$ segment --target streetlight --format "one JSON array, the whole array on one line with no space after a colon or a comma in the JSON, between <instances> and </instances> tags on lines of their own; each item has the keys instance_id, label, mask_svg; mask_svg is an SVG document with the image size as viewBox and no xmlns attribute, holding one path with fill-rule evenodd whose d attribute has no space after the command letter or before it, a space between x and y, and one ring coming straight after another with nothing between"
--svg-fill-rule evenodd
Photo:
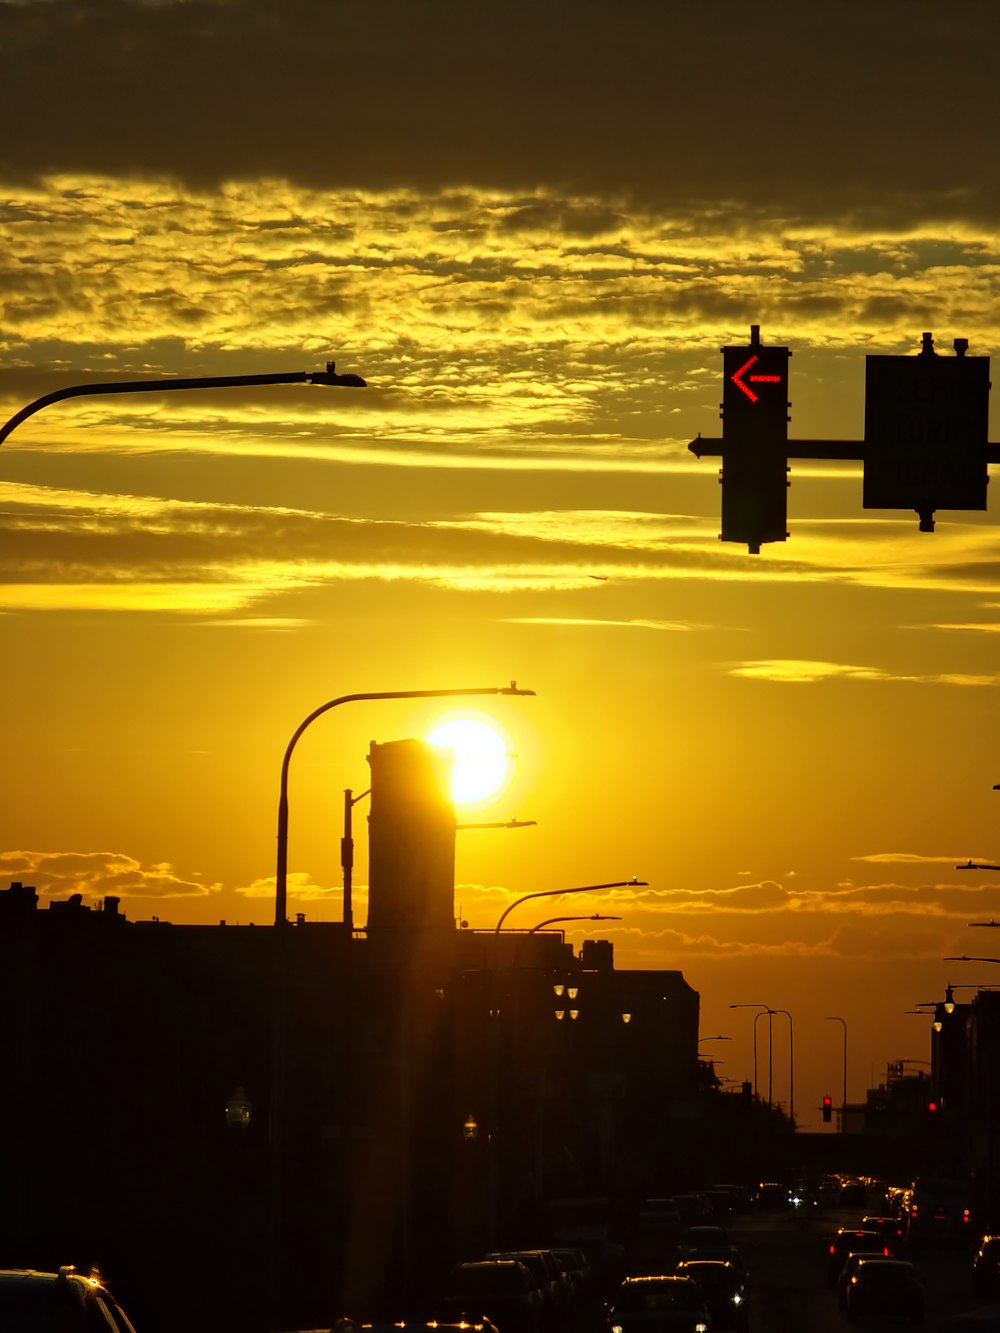
<instances>
[{"instance_id":1,"label":"streetlight","mask_svg":"<svg viewBox=\"0 0 1000 1333\"><path fill-rule=\"evenodd\" d=\"M328 361L326 371L213 377L175 378L155 380L98 382L62 388L33 401L19 411L0 428L0 444L26 419L48 405L73 397L125 393L160 392L278 384L306 383L344 387L367 387L365 379L353 374L336 374L334 361Z\"/></svg>"},{"instance_id":2,"label":"streetlight","mask_svg":"<svg viewBox=\"0 0 1000 1333\"><path fill-rule=\"evenodd\" d=\"M282 1269L283 1173L281 1160L285 1088L285 944L287 933L287 862L289 814L288 799L288 776L291 757L302 734L319 716L343 704L359 701L498 695L533 696L534 690L519 688L514 680L507 687L366 692L340 696L314 709L299 725L286 746L281 767L278 815L275 902L276 945L273 958L272 1066L269 1137L268 1280L268 1294L272 1320L276 1319L280 1277ZM349 898L352 855L345 855L345 890ZM345 796L345 818L350 829L350 813L356 798ZM345 901L345 921L352 927L350 903Z\"/></svg>"},{"instance_id":3,"label":"streetlight","mask_svg":"<svg viewBox=\"0 0 1000 1333\"><path fill-rule=\"evenodd\" d=\"M514 964L517 964L528 937L548 926L558 922L573 921L591 921L618 920L622 918L598 913L591 915L576 915L558 916L546 919L534 925L518 943L514 955ZM558 995L563 993L566 987L556 987L554 992Z\"/></svg>"},{"instance_id":4,"label":"streetlight","mask_svg":"<svg viewBox=\"0 0 1000 1333\"><path fill-rule=\"evenodd\" d=\"M641 881L634 877L629 880L534 892L522 896L509 906L501 915L494 929L495 935L500 933L504 921L511 911L522 903L535 898L615 888L619 887L646 886L647 882Z\"/></svg>"},{"instance_id":5,"label":"streetlight","mask_svg":"<svg viewBox=\"0 0 1000 1333\"><path fill-rule=\"evenodd\" d=\"M765 1012L768 1016L769 1033L768 1066L768 1105L771 1105L773 1063L772 1062L773 1011L768 1005L749 1003L741 1003L737 1004L730 1004L730 1009L745 1008L756 1008L759 1012L754 1016L753 1031L753 1046L754 1094L756 1098L758 1091L757 1064L757 1021Z\"/></svg>"},{"instance_id":6,"label":"streetlight","mask_svg":"<svg viewBox=\"0 0 1000 1333\"><path fill-rule=\"evenodd\" d=\"M622 917L602 914L594 914L592 915L572 915L552 917L538 923L526 933L530 935L557 922L589 920L593 921L612 920L620 920Z\"/></svg>"},{"instance_id":7,"label":"streetlight","mask_svg":"<svg viewBox=\"0 0 1000 1333\"><path fill-rule=\"evenodd\" d=\"M357 701L496 695L534 696L534 690L519 688L513 680L509 686L465 689L417 690L358 693L338 697L320 706L307 716L292 735L284 753L281 770L278 817L275 901L275 926L286 925L287 905L287 857L289 812L288 807L288 770L293 751L302 734L321 715L342 704ZM345 798L345 818L349 824L351 807L359 798Z\"/></svg>"},{"instance_id":8,"label":"streetlight","mask_svg":"<svg viewBox=\"0 0 1000 1333\"><path fill-rule=\"evenodd\" d=\"M842 1113L846 1115L847 1097L847 1022L843 1017L837 1016L826 1016L825 1021L832 1021L839 1022L843 1028L843 1080L842 1103Z\"/></svg>"},{"instance_id":9,"label":"streetlight","mask_svg":"<svg viewBox=\"0 0 1000 1333\"><path fill-rule=\"evenodd\" d=\"M787 1009L774 1009L774 1013L783 1014L787 1017L789 1025L789 1117L793 1134L795 1129L794 1108L794 1064L793 1041L793 1025L792 1016Z\"/></svg>"}]
</instances>

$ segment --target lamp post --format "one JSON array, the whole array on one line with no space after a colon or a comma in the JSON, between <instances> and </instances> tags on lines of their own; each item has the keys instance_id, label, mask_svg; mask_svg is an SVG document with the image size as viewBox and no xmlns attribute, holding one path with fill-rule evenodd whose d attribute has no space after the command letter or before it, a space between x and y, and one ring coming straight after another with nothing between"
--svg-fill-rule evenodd
<instances>
[{"instance_id":1,"label":"lamp post","mask_svg":"<svg viewBox=\"0 0 1000 1333\"><path fill-rule=\"evenodd\" d=\"M0 445L4 442L17 426L44 407L72 397L128 393L181 391L279 384L307 383L343 387L367 387L365 379L353 374L337 374L334 361L329 361L325 371L212 377L172 378L153 380L101 382L66 387L52 392L29 403L0 427Z\"/></svg>"},{"instance_id":2,"label":"lamp post","mask_svg":"<svg viewBox=\"0 0 1000 1333\"><path fill-rule=\"evenodd\" d=\"M773 1013L783 1014L787 1017L789 1026L789 1117L793 1134L795 1129L794 1104L794 1060L793 1037L793 1023L792 1016L787 1009L775 1009Z\"/></svg>"},{"instance_id":3,"label":"lamp post","mask_svg":"<svg viewBox=\"0 0 1000 1333\"><path fill-rule=\"evenodd\" d=\"M514 908L529 900L543 897L615 888L619 887L646 886L647 882L641 881L634 877L629 880L564 888L560 889L541 891L526 894L516 900L502 913L494 929L495 935L500 933L505 919Z\"/></svg>"},{"instance_id":4,"label":"lamp post","mask_svg":"<svg viewBox=\"0 0 1000 1333\"><path fill-rule=\"evenodd\" d=\"M513 680L509 686L462 689L387 691L350 694L333 699L316 708L301 722L289 741L284 754L281 769L278 816L275 900L275 926L286 925L287 907L287 858L289 814L288 805L288 774L290 761L296 745L304 732L318 717L338 706L355 701L482 696L497 695L534 696L534 690L519 688ZM349 818L350 809L356 801L350 797L350 806L345 798L345 818Z\"/></svg>"},{"instance_id":5,"label":"lamp post","mask_svg":"<svg viewBox=\"0 0 1000 1333\"><path fill-rule=\"evenodd\" d=\"M757 1057L757 1021L765 1012L768 1016L769 1039L768 1060L768 1105L771 1105L773 1062L772 1061L773 1011L768 1005L749 1003L730 1004L730 1009L745 1008L754 1008L758 1010L754 1017L753 1030L753 1070L754 1096L758 1096Z\"/></svg>"},{"instance_id":6,"label":"lamp post","mask_svg":"<svg viewBox=\"0 0 1000 1333\"><path fill-rule=\"evenodd\" d=\"M282 1152L283 1144L286 1051L285 1031L287 908L287 860L289 823L288 778L291 757L302 734L318 717L339 706L350 702L494 695L533 696L534 690L519 688L513 680L508 687L365 692L340 696L316 708L300 723L286 746L281 767L278 814L275 898L275 945L273 953L272 1064L269 1130L268 1285L269 1310L273 1328L277 1325L282 1252L284 1191ZM345 881L345 921L350 929L353 925L350 903L351 868L353 856L346 843L350 828L350 812L357 799L345 792L345 816L347 827L343 849Z\"/></svg>"},{"instance_id":7,"label":"lamp post","mask_svg":"<svg viewBox=\"0 0 1000 1333\"><path fill-rule=\"evenodd\" d=\"M843 1029L843 1072L842 1095L842 1122L841 1127L843 1130L843 1118L846 1114L847 1098L847 1021L841 1016L826 1016L824 1021L834 1021L840 1023Z\"/></svg>"}]
</instances>

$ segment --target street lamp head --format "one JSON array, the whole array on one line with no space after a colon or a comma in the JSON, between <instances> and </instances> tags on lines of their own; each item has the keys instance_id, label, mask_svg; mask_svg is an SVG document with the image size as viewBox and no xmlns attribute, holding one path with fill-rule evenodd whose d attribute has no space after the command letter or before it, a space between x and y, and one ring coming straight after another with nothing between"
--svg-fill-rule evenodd
<instances>
[{"instance_id":1,"label":"street lamp head","mask_svg":"<svg viewBox=\"0 0 1000 1333\"><path fill-rule=\"evenodd\" d=\"M516 681L512 680L509 686L500 688L497 692L501 695L528 697L536 697L536 692L531 689L518 687Z\"/></svg>"},{"instance_id":2,"label":"street lamp head","mask_svg":"<svg viewBox=\"0 0 1000 1333\"><path fill-rule=\"evenodd\" d=\"M307 382L315 384L340 387L367 387L367 382L361 377L355 374L337 374L335 361L327 361L325 372L319 372L311 373L306 376Z\"/></svg>"}]
</instances>

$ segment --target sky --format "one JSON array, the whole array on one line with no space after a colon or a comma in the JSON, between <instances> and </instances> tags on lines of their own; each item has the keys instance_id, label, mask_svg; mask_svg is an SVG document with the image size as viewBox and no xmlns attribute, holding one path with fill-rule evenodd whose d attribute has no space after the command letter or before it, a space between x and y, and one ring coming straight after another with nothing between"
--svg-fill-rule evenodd
<instances>
[{"instance_id":1,"label":"sky","mask_svg":"<svg viewBox=\"0 0 1000 1333\"><path fill-rule=\"evenodd\" d=\"M940 512L932 535L908 511L864 511L860 463L793 462L787 540L754 554L720 539L718 459L693 457L688 442L721 433L722 347L761 339L790 348L791 439L862 439L866 355L912 355L930 330L943 354L962 336L975 356L996 356L1000 339L996 66L1000 13L993 1L843 0L835 5L507 0L0 0L0 419L58 387L111 380L337 370L363 375L367 390L298 385L84 398L47 408L19 427L0 450L4 754L0 794L0 881L24 880L49 897L119 895L131 920L270 922L280 759L293 730L316 706L341 694L522 685L536 696L468 701L500 722L517 758L508 788L476 821L536 820L529 828L458 833L456 912L485 929L522 893L639 877L647 886L556 900L567 911L617 915L617 922L567 924L568 939L611 938L618 968L678 968L701 996L702 1029L723 1079L751 1077L752 1004L787 1012L774 1021L773 1094L815 1130L824 1092L840 1102L844 1034L852 1101L895 1062L929 1059L929 1022L911 1011L954 985L1000 984L998 965L942 961L949 955L1000 955L1000 940L969 923L1000 918L1000 873L955 870L959 862L1000 860L999 551L995 512ZM299 743L290 779L289 911L338 921L342 791L366 789L368 744L422 735L444 710L439 702L358 702L327 715ZM367 856L359 837L355 914L362 920ZM507 924L536 924L526 905Z\"/></svg>"}]
</instances>

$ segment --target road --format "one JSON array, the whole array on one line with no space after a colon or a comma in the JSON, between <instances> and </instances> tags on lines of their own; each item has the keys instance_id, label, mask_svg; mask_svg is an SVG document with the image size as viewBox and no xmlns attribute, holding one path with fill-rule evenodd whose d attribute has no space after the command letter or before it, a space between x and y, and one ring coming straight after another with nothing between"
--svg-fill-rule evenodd
<instances>
[{"instance_id":1,"label":"road","mask_svg":"<svg viewBox=\"0 0 1000 1333\"><path fill-rule=\"evenodd\" d=\"M745 1256L752 1275L750 1333L845 1333L850 1325L827 1281L827 1243L839 1225L857 1225L861 1218L855 1210L814 1211L805 1217L770 1213L742 1215L730 1228L734 1240ZM923 1333L1000 1333L1000 1303L973 1296L970 1283L971 1256L967 1250L927 1248L905 1256L916 1264L925 1283L926 1309ZM869 1327L891 1327L901 1321L870 1322Z\"/></svg>"}]
</instances>

